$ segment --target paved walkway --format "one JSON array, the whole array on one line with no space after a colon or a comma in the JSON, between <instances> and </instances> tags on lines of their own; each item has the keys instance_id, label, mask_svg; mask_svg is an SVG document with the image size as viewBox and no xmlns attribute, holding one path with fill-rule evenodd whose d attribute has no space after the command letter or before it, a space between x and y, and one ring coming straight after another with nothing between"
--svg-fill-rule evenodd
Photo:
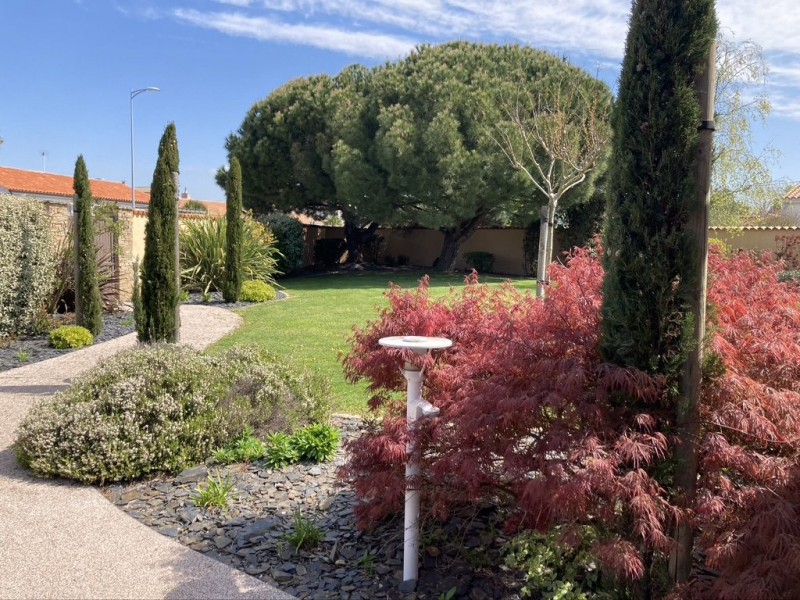
<instances>
[{"instance_id":1,"label":"paved walkway","mask_svg":"<svg viewBox=\"0 0 800 600\"><path fill-rule=\"evenodd\" d=\"M256 579L191 550L141 524L113 506L94 488L33 478L17 465L11 446L17 426L34 402L68 386L71 379L105 357L136 344L135 333L49 360L0 373L0 598L71 598L192 599L199 598L290 599L288 595ZM182 342L197 348L205 347L240 325L240 317L222 308L186 305L182 307Z\"/></svg>"}]
</instances>

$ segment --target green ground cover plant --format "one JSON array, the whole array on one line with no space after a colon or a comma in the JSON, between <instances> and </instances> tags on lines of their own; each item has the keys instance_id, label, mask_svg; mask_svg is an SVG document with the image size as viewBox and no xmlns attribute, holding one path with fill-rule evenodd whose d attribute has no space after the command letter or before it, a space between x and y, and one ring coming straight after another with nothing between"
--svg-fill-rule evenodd
<instances>
[{"instance_id":1,"label":"green ground cover plant","mask_svg":"<svg viewBox=\"0 0 800 600\"><path fill-rule=\"evenodd\" d=\"M232 491L236 485L226 477L224 480L219 473L216 477L209 475L207 482L204 486L199 486L192 498L192 502L199 507L226 509L232 496Z\"/></svg>"},{"instance_id":2,"label":"green ground cover plant","mask_svg":"<svg viewBox=\"0 0 800 600\"><path fill-rule=\"evenodd\" d=\"M331 387L331 407L333 411L352 414L366 414L368 394L365 385L353 385L345 381L339 361L339 353L347 349L346 339L354 325L362 326L376 314L376 310L388 305L384 295L392 281L404 288L415 288L424 271L389 272L336 273L328 275L283 280L290 300L283 302L273 302L240 310L244 322L243 326L216 344L211 351L220 352L241 344L257 345L296 365L306 368L328 382ZM464 282L464 274L434 274L431 278L431 293L435 296L444 294L451 286L460 287ZM526 279L514 281L514 286L522 291L535 290L535 281ZM504 279L499 277L481 277L481 281L498 285Z\"/></svg>"},{"instance_id":3,"label":"green ground cover plant","mask_svg":"<svg viewBox=\"0 0 800 600\"><path fill-rule=\"evenodd\" d=\"M277 297L277 293L274 287L264 282L256 280L248 280L243 283L240 294L240 300L244 302L265 302L273 300Z\"/></svg>"}]
</instances>

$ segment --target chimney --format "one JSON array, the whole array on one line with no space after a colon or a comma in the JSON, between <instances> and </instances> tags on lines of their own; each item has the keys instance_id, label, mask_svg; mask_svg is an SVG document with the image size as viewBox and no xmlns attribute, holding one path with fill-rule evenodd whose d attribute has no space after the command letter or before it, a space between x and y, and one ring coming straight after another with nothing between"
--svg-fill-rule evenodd
<instances>
[{"instance_id":1,"label":"chimney","mask_svg":"<svg viewBox=\"0 0 800 600\"><path fill-rule=\"evenodd\" d=\"M187 188L184 188L184 192L181 195L181 199L185 200L189 200L190 199L190 195Z\"/></svg>"}]
</instances>

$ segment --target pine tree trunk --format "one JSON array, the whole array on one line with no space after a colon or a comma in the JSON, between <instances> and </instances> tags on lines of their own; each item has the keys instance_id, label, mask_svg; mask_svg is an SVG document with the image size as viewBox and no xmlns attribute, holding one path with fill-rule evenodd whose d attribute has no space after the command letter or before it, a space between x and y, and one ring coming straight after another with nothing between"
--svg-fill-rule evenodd
<instances>
[{"instance_id":1,"label":"pine tree trunk","mask_svg":"<svg viewBox=\"0 0 800 600\"><path fill-rule=\"evenodd\" d=\"M434 264L435 270L441 272L451 272L455 269L455 265L461 245L473 234L479 223L482 216L477 216L459 224L456 228L444 230L444 239L441 253Z\"/></svg>"},{"instance_id":2,"label":"pine tree trunk","mask_svg":"<svg viewBox=\"0 0 800 600\"><path fill-rule=\"evenodd\" d=\"M348 255L347 260L347 264L356 264L363 261L361 249L364 243L370 236L374 235L378 228L378 223L372 222L365 228L359 227L357 223L351 217L344 215L344 231Z\"/></svg>"}]
</instances>

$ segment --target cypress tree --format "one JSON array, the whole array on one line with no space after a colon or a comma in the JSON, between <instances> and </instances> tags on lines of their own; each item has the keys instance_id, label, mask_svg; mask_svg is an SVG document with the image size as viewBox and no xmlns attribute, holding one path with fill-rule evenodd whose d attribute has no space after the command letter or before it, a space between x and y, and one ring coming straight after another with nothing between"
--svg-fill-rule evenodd
<instances>
[{"instance_id":1,"label":"cypress tree","mask_svg":"<svg viewBox=\"0 0 800 600\"><path fill-rule=\"evenodd\" d=\"M178 172L179 161L175 124L169 124L160 141L158 158L151 186L151 197L148 209L148 220L145 231L145 249L142 267L141 289L144 323L138 335L141 342L173 342L177 340L177 326L175 315L179 299L179 292L176 281L177 267L175 253L177 219L176 186L171 173Z\"/></svg>"},{"instance_id":2,"label":"cypress tree","mask_svg":"<svg viewBox=\"0 0 800 600\"><path fill-rule=\"evenodd\" d=\"M698 146L699 107L693 83L704 64L715 35L716 24L713 0L637 0L633 7L614 118L614 131L605 238L605 269L602 338L602 352L608 361L660 374L674 374L686 352L682 342L684 326L691 317L686 309L693 284L693 264L699 259L696 244L685 228L690 214L698 209L694 168Z\"/></svg>"},{"instance_id":3,"label":"cypress tree","mask_svg":"<svg viewBox=\"0 0 800 600\"><path fill-rule=\"evenodd\" d=\"M225 276L223 287L223 297L226 302L237 302L241 294L242 281L241 264L241 253L243 232L242 213L242 181L240 164L238 158L232 157L227 179L226 192L226 201L227 205L226 216L226 253Z\"/></svg>"},{"instance_id":4,"label":"cypress tree","mask_svg":"<svg viewBox=\"0 0 800 600\"><path fill-rule=\"evenodd\" d=\"M687 396L686 375L690 370L689 356L697 349L696 327L703 319L703 310L697 311L697 290L701 290L705 244L696 236L696 225L706 207L698 192L704 185L698 179L701 113L695 85L706 64L717 31L714 0L636 0L633 6L614 119L614 132L605 236L605 269L601 349L605 360L667 377L668 421L661 426L673 443L671 456L654 470L664 486L674 490L673 501L682 508L692 508L697 478L696 421L692 422L699 398ZM680 583L687 580L692 569L692 524L681 521L672 533L676 543L671 559L671 576ZM635 399L625 399L633 412L650 412L653 407L636 405ZM643 591L651 585L645 579Z\"/></svg>"},{"instance_id":5,"label":"cypress tree","mask_svg":"<svg viewBox=\"0 0 800 600\"><path fill-rule=\"evenodd\" d=\"M99 286L99 280L97 262L97 252L93 220L93 199L86 164L81 154L76 161L73 182L73 188L77 197L75 218L77 222L75 245L76 249L76 323L87 329L96 337L103 329L103 309Z\"/></svg>"}]
</instances>

